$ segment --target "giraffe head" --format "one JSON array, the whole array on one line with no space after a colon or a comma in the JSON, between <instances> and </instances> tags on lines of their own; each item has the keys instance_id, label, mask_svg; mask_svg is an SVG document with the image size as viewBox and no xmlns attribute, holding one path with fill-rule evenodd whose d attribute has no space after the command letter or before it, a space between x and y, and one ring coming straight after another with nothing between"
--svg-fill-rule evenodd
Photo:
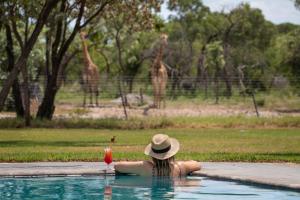
<instances>
[{"instance_id":1,"label":"giraffe head","mask_svg":"<svg viewBox=\"0 0 300 200\"><path fill-rule=\"evenodd\" d=\"M81 30L80 35L81 39L85 40L88 36L88 34L86 32L82 31Z\"/></svg>"},{"instance_id":2,"label":"giraffe head","mask_svg":"<svg viewBox=\"0 0 300 200\"><path fill-rule=\"evenodd\" d=\"M164 33L160 35L160 41L163 46L167 46L168 42L168 35Z\"/></svg>"}]
</instances>

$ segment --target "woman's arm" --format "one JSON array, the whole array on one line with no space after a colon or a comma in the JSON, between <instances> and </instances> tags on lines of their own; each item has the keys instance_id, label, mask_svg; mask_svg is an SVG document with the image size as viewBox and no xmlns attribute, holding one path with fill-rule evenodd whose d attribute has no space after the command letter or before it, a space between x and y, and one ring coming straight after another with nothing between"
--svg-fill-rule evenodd
<instances>
[{"instance_id":1,"label":"woman's arm","mask_svg":"<svg viewBox=\"0 0 300 200\"><path fill-rule=\"evenodd\" d=\"M192 172L197 171L201 169L200 163L196 161L190 160L192 161L188 161L182 162L182 163L185 168L186 175L187 174L188 174Z\"/></svg>"},{"instance_id":2,"label":"woman's arm","mask_svg":"<svg viewBox=\"0 0 300 200\"><path fill-rule=\"evenodd\" d=\"M132 162L126 161L121 161L123 162L119 162L115 163L114 167L116 172L123 173L133 174L142 175L148 175L149 173L149 164L144 161L134 161L136 162L130 161Z\"/></svg>"}]
</instances>

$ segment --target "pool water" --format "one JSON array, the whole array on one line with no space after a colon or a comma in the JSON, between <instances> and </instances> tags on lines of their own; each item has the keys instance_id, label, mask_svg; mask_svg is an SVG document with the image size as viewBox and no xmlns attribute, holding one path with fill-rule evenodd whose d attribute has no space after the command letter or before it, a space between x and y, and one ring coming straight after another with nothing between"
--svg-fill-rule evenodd
<instances>
[{"instance_id":1,"label":"pool water","mask_svg":"<svg viewBox=\"0 0 300 200\"><path fill-rule=\"evenodd\" d=\"M300 193L289 191L272 189L246 185L234 182L218 181L200 177L189 177L179 180L162 179L157 178L155 179L138 177L134 176L106 177L93 176L91 177L57 177L35 178L0 178L0 200L12 200L41 199L45 200L62 199L68 200L75 199L86 200L93 199L122 199L126 200L137 199L203 199L207 200L211 199L215 200L220 199L224 199L228 200L235 199L265 199L263 200L278 199L282 200L285 199L300 199Z\"/></svg>"}]
</instances>

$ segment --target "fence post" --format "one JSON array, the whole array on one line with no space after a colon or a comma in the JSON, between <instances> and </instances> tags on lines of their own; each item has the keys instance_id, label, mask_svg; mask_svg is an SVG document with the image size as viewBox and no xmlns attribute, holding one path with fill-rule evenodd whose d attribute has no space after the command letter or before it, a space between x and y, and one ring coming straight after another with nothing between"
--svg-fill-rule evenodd
<instances>
[{"instance_id":1,"label":"fence post","mask_svg":"<svg viewBox=\"0 0 300 200\"><path fill-rule=\"evenodd\" d=\"M143 93L143 91L141 87L140 89L140 100L142 102L140 102L142 106L144 104Z\"/></svg>"},{"instance_id":2,"label":"fence post","mask_svg":"<svg viewBox=\"0 0 300 200\"><path fill-rule=\"evenodd\" d=\"M119 90L121 98L123 109L126 121L128 118L127 110L126 107L126 103L128 103L124 101L126 101L124 97L122 89L122 85L121 81L122 81L120 77L119 78Z\"/></svg>"}]
</instances>

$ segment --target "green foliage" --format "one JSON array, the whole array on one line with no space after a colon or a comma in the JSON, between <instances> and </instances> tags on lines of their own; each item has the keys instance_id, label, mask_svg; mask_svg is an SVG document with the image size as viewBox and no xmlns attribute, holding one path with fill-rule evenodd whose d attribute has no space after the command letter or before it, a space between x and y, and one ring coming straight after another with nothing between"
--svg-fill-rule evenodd
<instances>
[{"instance_id":1,"label":"green foliage","mask_svg":"<svg viewBox=\"0 0 300 200\"><path fill-rule=\"evenodd\" d=\"M110 89L112 83L110 79L120 75L127 77L125 86L133 87L134 81L141 79L146 92L151 93L151 87L149 83L149 68L157 40L161 32L166 32L169 36L169 44L162 59L177 73L177 81L181 83L184 78L191 80L195 76L201 81L202 69L199 57L204 54L204 67L208 73L207 81L212 79L216 72L220 71L220 80L225 77L223 72L225 67L233 87L237 87L237 70L238 66L244 65L244 79L246 87L249 88L268 91L274 78L278 76L288 78L290 85L289 89L295 89L299 94L300 78L299 70L300 56L300 29L298 25L288 23L276 25L266 20L261 10L251 7L248 3L243 3L228 12L213 12L199 0L180 0L176 1L168 1L168 8L176 13L167 22L160 18L154 11L159 10L162 1L111 1L106 9L98 16L92 20L84 27L84 31L88 32L89 36L87 41L92 59L99 68L101 79L101 97L115 97L118 92ZM49 33L53 42L47 48L53 48L57 32L57 24L61 21L67 22L61 37L57 37L59 43L63 44L72 32L81 1L67 1L69 6L73 4L78 6L67 7L68 12L60 12L61 0L59 4L52 12L36 44L29 57L27 64L30 80L37 80L46 70L46 37ZM0 80L6 79L7 75L6 35L5 35L4 23L15 21L17 29L23 41L27 32L31 33L44 1L18 1L14 0L0 2ZM76 36L64 56L64 61L74 54L64 72L63 77L73 83L79 83L83 62L81 44L81 40ZM93 0L86 1L83 22L97 10L101 4ZM16 59L20 54L21 48L17 35L13 33ZM7 12L16 3L15 14ZM299 9L300 0L294 0L295 5ZM176 80L170 72L170 83ZM199 80L197 89L202 91L202 86ZM220 83L220 90L224 89L223 79ZM50 65L49 70L51 74L55 66Z\"/></svg>"},{"instance_id":2,"label":"green foliage","mask_svg":"<svg viewBox=\"0 0 300 200\"><path fill-rule=\"evenodd\" d=\"M224 51L222 45L223 44L219 41L217 41L212 43L207 46L207 57L205 66L209 69L216 70L216 71L224 68L225 64L224 55L223 56Z\"/></svg>"},{"instance_id":3,"label":"green foliage","mask_svg":"<svg viewBox=\"0 0 300 200\"><path fill-rule=\"evenodd\" d=\"M288 77L292 84L298 87L300 87L300 83L299 79L300 75L299 67L300 63L300 41L299 43L300 37L300 28L298 27L298 28L293 30L290 32L286 34L282 34L276 37L273 41L272 45L268 51L268 53L269 59L271 63L275 68L277 72L280 72L284 74Z\"/></svg>"},{"instance_id":4,"label":"green foliage","mask_svg":"<svg viewBox=\"0 0 300 200\"><path fill-rule=\"evenodd\" d=\"M266 21L263 14L261 10L253 8L251 8L249 4L241 4L240 6L232 10L230 14L229 13L229 18L231 22L234 26L231 32L231 44L240 46L244 46L246 45L259 48L260 49L264 49L268 46L273 35L275 31L274 25Z\"/></svg>"},{"instance_id":5,"label":"green foliage","mask_svg":"<svg viewBox=\"0 0 300 200\"><path fill-rule=\"evenodd\" d=\"M277 29L279 34L286 34L292 31L293 31L298 28L298 25L297 25L290 23L283 23L278 25L277 24Z\"/></svg>"},{"instance_id":6,"label":"green foliage","mask_svg":"<svg viewBox=\"0 0 300 200\"><path fill-rule=\"evenodd\" d=\"M295 4L296 8L300 9L300 0L294 0L295 2Z\"/></svg>"}]
</instances>

